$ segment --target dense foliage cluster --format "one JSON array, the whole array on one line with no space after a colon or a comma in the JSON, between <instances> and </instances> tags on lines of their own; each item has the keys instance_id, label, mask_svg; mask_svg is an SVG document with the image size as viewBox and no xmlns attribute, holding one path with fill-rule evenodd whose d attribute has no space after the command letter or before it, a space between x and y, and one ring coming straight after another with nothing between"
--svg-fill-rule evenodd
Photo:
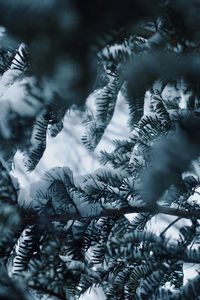
<instances>
[{"instance_id":1,"label":"dense foliage cluster","mask_svg":"<svg viewBox=\"0 0 200 300\"><path fill-rule=\"evenodd\" d=\"M200 274L184 285L184 263L200 264L199 233L200 208L198 200L190 200L200 186L199 175L200 129L200 63L199 50L200 33L199 20L200 4L199 0L122 1L47 1L14 1L1 0L0 5L0 24L2 28L0 39L0 142L0 292L0 299L77 299L89 289L95 286L101 286L107 299L158 299L200 299ZM114 149L111 153L102 149L100 160L102 167L94 172L80 177L67 167L50 169L41 179L33 183L24 191L11 173L13 158L17 150L23 152L25 165L29 173L34 170L46 150L47 134L54 138L63 128L63 118L71 105L83 107L88 94L92 94L95 109L87 109L83 123L85 131L82 141L89 151L95 150L112 118L118 100L121 96L129 109L128 126L130 134L128 139L113 140ZM159 236L152 232L147 225L156 214L178 216ZM169 239L167 235L168 228L181 219L189 219L186 226L182 221L177 239ZM131 221L124 214L136 213Z\"/></svg>"}]
</instances>

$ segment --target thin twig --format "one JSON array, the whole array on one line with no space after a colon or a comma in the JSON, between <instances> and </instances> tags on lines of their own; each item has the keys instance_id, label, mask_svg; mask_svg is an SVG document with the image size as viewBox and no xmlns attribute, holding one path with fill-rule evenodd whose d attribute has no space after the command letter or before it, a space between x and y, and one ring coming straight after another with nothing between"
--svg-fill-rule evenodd
<instances>
[{"instance_id":1,"label":"thin twig","mask_svg":"<svg viewBox=\"0 0 200 300\"><path fill-rule=\"evenodd\" d=\"M181 219L183 218L181 217L176 218L173 222L172 222L162 231L160 235L163 236L169 228L175 224L175 223Z\"/></svg>"}]
</instances>

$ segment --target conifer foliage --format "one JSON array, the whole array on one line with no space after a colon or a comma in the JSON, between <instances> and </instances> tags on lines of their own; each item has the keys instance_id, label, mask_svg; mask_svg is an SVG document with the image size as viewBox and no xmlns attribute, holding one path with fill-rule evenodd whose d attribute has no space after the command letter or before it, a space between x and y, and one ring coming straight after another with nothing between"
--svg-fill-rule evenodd
<instances>
[{"instance_id":1,"label":"conifer foliage","mask_svg":"<svg viewBox=\"0 0 200 300\"><path fill-rule=\"evenodd\" d=\"M195 264L198 271L200 263L199 228L200 210L198 198L200 143L200 48L200 4L199 0L115 1L110 0L80 1L49 1L1 0L0 5L0 24L2 29L0 39L0 142L0 299L57 299L74 300L95 287L101 287L107 299L125 300L200 299L200 274L184 284L184 267L186 263ZM73 105L83 108L89 94L94 100L94 109L86 111L83 123L85 131L81 141L89 151L95 151L111 120L120 96L128 107L128 121L129 137L113 141L114 149L111 153L102 149L99 160L103 166L92 173L80 177L72 172L67 166L50 168L40 180L31 184L25 193L11 172L14 156L17 150L23 152L26 169L29 173L36 168L47 146L47 135L53 139L63 128L63 119L68 109ZM175 218L159 235L153 232L149 223L160 213ZM168 231L177 221L180 225L177 238L169 238ZM135 213L131 221L125 214Z\"/></svg>"}]
</instances>

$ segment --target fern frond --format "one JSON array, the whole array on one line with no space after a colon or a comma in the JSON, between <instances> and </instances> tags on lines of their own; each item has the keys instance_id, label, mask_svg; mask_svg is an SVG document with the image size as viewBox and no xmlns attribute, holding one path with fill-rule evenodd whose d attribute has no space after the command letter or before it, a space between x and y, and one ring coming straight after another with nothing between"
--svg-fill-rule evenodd
<instances>
[{"instance_id":1,"label":"fern frond","mask_svg":"<svg viewBox=\"0 0 200 300\"><path fill-rule=\"evenodd\" d=\"M161 281L168 268L164 265L163 265L157 270L152 272L152 274L151 274L142 280L138 289L137 290L137 294L141 300L144 300L150 297L151 297L151 295L156 293L156 289L158 289Z\"/></svg>"},{"instance_id":2,"label":"fern frond","mask_svg":"<svg viewBox=\"0 0 200 300\"><path fill-rule=\"evenodd\" d=\"M124 235L123 238L120 239L120 243L126 243L124 244L131 242L142 242L157 243L158 245L162 243L163 243L163 239L150 232L144 231L136 230L133 232L131 232Z\"/></svg>"},{"instance_id":3,"label":"fern frond","mask_svg":"<svg viewBox=\"0 0 200 300\"><path fill-rule=\"evenodd\" d=\"M103 88L95 92L94 97L95 97L96 111L94 118L89 123L85 121L86 127L86 132L82 139L82 140L86 147L90 150L94 150L100 141L101 138L114 113L114 111L117 99L118 93L120 89L122 82L114 72L110 77L108 84Z\"/></svg>"},{"instance_id":4,"label":"fern frond","mask_svg":"<svg viewBox=\"0 0 200 300\"><path fill-rule=\"evenodd\" d=\"M199 263L200 261L200 249L199 247L196 249L187 249L184 254L183 256L183 260L189 263L191 262L192 263Z\"/></svg>"},{"instance_id":5,"label":"fern frond","mask_svg":"<svg viewBox=\"0 0 200 300\"><path fill-rule=\"evenodd\" d=\"M125 266L125 267L121 269L118 273L118 274L114 279L113 283L106 289L106 293L107 299L116 299L114 298L120 299L124 299L124 288L127 281L133 269L133 267L129 266Z\"/></svg>"},{"instance_id":6,"label":"fern frond","mask_svg":"<svg viewBox=\"0 0 200 300\"><path fill-rule=\"evenodd\" d=\"M15 236L17 232L18 229L19 231L20 218L18 213L15 207L7 204L5 204L0 206L1 210L0 211L0 257L5 259L10 252L16 240Z\"/></svg>"},{"instance_id":7,"label":"fern frond","mask_svg":"<svg viewBox=\"0 0 200 300\"><path fill-rule=\"evenodd\" d=\"M137 53L143 51L143 47L146 42L146 39L140 37L136 37L132 36L130 38L126 39L120 44L115 44L106 46L102 51L98 53L98 55L99 59L105 63L111 63L114 65L121 63L127 63L133 59Z\"/></svg>"},{"instance_id":8,"label":"fern frond","mask_svg":"<svg viewBox=\"0 0 200 300\"><path fill-rule=\"evenodd\" d=\"M62 120L54 124L51 124L48 129L50 133L51 137L55 137L62 131L63 127L63 122Z\"/></svg>"},{"instance_id":9,"label":"fern frond","mask_svg":"<svg viewBox=\"0 0 200 300\"><path fill-rule=\"evenodd\" d=\"M122 93L128 105L129 110L129 114L128 127L129 125L130 129L133 129L134 127L138 122L141 118L143 114L144 98L145 95L144 94L136 93L133 95L128 92L128 87L127 83L125 83L122 88Z\"/></svg>"},{"instance_id":10,"label":"fern frond","mask_svg":"<svg viewBox=\"0 0 200 300\"><path fill-rule=\"evenodd\" d=\"M12 51L6 50L2 48L0 50L0 74L3 74L5 72L9 69L12 62L13 56L14 58L14 53Z\"/></svg>"},{"instance_id":11,"label":"fern frond","mask_svg":"<svg viewBox=\"0 0 200 300\"><path fill-rule=\"evenodd\" d=\"M49 116L49 125L48 129L51 137L55 137L60 133L63 128L63 121L66 111L66 107L67 109L66 103L57 95L55 95L53 100L52 100L50 105L48 108ZM62 106L62 110L61 108Z\"/></svg>"},{"instance_id":12,"label":"fern frond","mask_svg":"<svg viewBox=\"0 0 200 300\"><path fill-rule=\"evenodd\" d=\"M0 198L1 200L11 204L15 204L17 203L18 193L18 189L17 187L18 183L14 182L14 178L11 176L8 168L5 162L1 159L0 162Z\"/></svg>"},{"instance_id":13,"label":"fern frond","mask_svg":"<svg viewBox=\"0 0 200 300\"><path fill-rule=\"evenodd\" d=\"M175 290L177 290L181 288L183 284L183 279L184 275L183 268L183 263L174 263L172 260L171 266L165 276L163 282L170 282L171 287Z\"/></svg>"},{"instance_id":14,"label":"fern frond","mask_svg":"<svg viewBox=\"0 0 200 300\"><path fill-rule=\"evenodd\" d=\"M154 110L159 117L163 124L169 128L170 128L171 124L171 122L169 114L165 107L163 103L163 100L160 94L161 93L157 93L153 92L151 95L151 100L150 100L153 105Z\"/></svg>"},{"instance_id":15,"label":"fern frond","mask_svg":"<svg viewBox=\"0 0 200 300\"><path fill-rule=\"evenodd\" d=\"M131 155L131 153L120 154L116 153L108 153L107 151L103 151L103 150L99 153L101 154L100 158L100 162L104 165L108 163L115 169L118 169L127 170L128 166L129 166L129 162Z\"/></svg>"},{"instance_id":16,"label":"fern frond","mask_svg":"<svg viewBox=\"0 0 200 300\"><path fill-rule=\"evenodd\" d=\"M5 266L1 260L0 267L0 299L5 300L29 300L30 298L30 296L27 290L26 286L20 284L15 280L14 280L9 276Z\"/></svg>"},{"instance_id":17,"label":"fern frond","mask_svg":"<svg viewBox=\"0 0 200 300\"><path fill-rule=\"evenodd\" d=\"M131 271L130 277L128 279L127 283L125 287L125 292L127 295L128 299L132 297L132 299L135 299L136 297L136 291L139 286L140 282L140 279L145 277L149 275L149 274L157 269L157 264L155 264L147 262L146 264L136 265Z\"/></svg>"},{"instance_id":18,"label":"fern frond","mask_svg":"<svg viewBox=\"0 0 200 300\"><path fill-rule=\"evenodd\" d=\"M148 213L138 213L134 219L132 220L131 221L129 225L129 230L133 231L137 229L138 230L143 230L147 222L151 219L152 215Z\"/></svg>"},{"instance_id":19,"label":"fern frond","mask_svg":"<svg viewBox=\"0 0 200 300\"><path fill-rule=\"evenodd\" d=\"M105 258L106 252L106 244L108 240L110 232L114 225L117 218L115 217L111 218L106 218L102 219L103 223L101 226L101 230L100 233L99 238L96 244L94 245L93 246L91 250L91 261L95 264L99 264L103 262Z\"/></svg>"},{"instance_id":20,"label":"fern frond","mask_svg":"<svg viewBox=\"0 0 200 300\"><path fill-rule=\"evenodd\" d=\"M10 270L9 272L11 277L12 276L19 275L28 268L28 264L31 257L38 246L38 241L40 237L37 225L33 225L29 226L25 229L24 230L18 240L17 243L12 252L11 257L8 262L8 267Z\"/></svg>"},{"instance_id":21,"label":"fern frond","mask_svg":"<svg viewBox=\"0 0 200 300\"><path fill-rule=\"evenodd\" d=\"M187 284L182 287L181 291L178 292L178 297L181 299L194 299L198 297L200 293L200 277L199 275L192 279L187 283Z\"/></svg>"},{"instance_id":22,"label":"fern frond","mask_svg":"<svg viewBox=\"0 0 200 300\"><path fill-rule=\"evenodd\" d=\"M13 58L11 64L10 68L13 69L18 70L23 72L26 71L29 65L29 55L27 46L25 44L21 44L18 49L17 49Z\"/></svg>"},{"instance_id":23,"label":"fern frond","mask_svg":"<svg viewBox=\"0 0 200 300\"><path fill-rule=\"evenodd\" d=\"M24 153L24 159L23 159L25 167L27 168L27 171L33 171L39 162L46 148L46 134L49 121L49 116L47 112L45 111L40 114L37 118L35 122L32 134L31 140L31 144L30 148L26 151Z\"/></svg>"}]
</instances>

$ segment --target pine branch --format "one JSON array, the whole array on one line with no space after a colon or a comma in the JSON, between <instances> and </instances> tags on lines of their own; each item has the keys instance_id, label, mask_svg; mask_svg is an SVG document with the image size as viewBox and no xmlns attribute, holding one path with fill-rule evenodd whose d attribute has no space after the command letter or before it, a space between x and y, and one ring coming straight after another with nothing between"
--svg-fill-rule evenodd
<instances>
[{"instance_id":1,"label":"pine branch","mask_svg":"<svg viewBox=\"0 0 200 300\"><path fill-rule=\"evenodd\" d=\"M35 211L23 211L22 214L23 224L33 224L37 222L42 223L51 222L55 221L66 222L70 220L76 220L84 218L94 218L107 217L120 216L126 214L140 213L161 214L169 215L187 219L200 219L200 210L194 210L190 211L158 205L156 207L147 205L141 206L129 206L118 209L103 209L100 211L95 208L95 204L88 204L87 207L89 208L84 207L84 212L81 213L81 211L77 212L59 214L55 214L50 216L47 216L42 214L38 215ZM93 214L87 214L87 210L89 212L93 211Z\"/></svg>"}]
</instances>

